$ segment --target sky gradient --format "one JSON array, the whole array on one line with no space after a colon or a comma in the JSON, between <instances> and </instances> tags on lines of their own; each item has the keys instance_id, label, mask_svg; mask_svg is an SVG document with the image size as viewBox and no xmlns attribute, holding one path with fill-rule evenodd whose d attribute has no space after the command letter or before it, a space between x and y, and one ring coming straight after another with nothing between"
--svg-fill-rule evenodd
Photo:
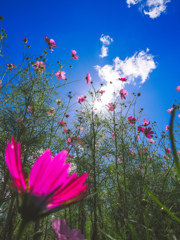
<instances>
[{"instance_id":1,"label":"sky gradient","mask_svg":"<svg viewBox=\"0 0 180 240\"><path fill-rule=\"evenodd\" d=\"M70 81L76 80L84 78L88 72L91 73L92 80L97 88L103 83L105 89L110 89L109 82L112 81L118 92L122 87L126 88L129 93L136 92L142 92L138 102L137 108L144 108L145 117L152 121L156 121L162 130L165 130L165 125L169 123L170 114L166 112L174 102L175 99L180 100L180 92L176 92L176 87L180 85L180 69L179 65L180 47L180 0L116 0L112 1L100 0L70 0L62 1L56 0L51 2L46 0L17 0L1 1L1 10L0 15L4 17L3 27L8 35L7 41L8 45L8 52L11 57L11 62L15 64L21 63L23 48L23 44L22 39L26 37L30 46L31 44L30 55L36 57L40 55L47 46L44 37L46 36L55 40L57 47L53 53L48 52L48 62L52 64L53 69L57 72L58 68L57 61L64 63L70 56L71 49L76 50L79 57L78 61L71 60L69 63L73 65ZM77 94L74 100L80 95L85 95L90 88L90 85L86 85L85 81L68 86L67 90L73 89ZM118 77L126 77L128 80L124 86L117 81Z\"/></svg>"}]
</instances>

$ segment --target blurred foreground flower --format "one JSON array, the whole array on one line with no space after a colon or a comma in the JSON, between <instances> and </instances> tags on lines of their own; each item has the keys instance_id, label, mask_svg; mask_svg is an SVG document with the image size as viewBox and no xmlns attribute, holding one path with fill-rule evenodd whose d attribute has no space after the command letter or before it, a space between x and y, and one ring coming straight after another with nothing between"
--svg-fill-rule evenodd
<instances>
[{"instance_id":1,"label":"blurred foreground flower","mask_svg":"<svg viewBox=\"0 0 180 240\"><path fill-rule=\"evenodd\" d=\"M45 66L44 62L40 61L36 61L35 65L34 66L35 69L41 71L45 70Z\"/></svg>"},{"instance_id":2,"label":"blurred foreground flower","mask_svg":"<svg viewBox=\"0 0 180 240\"><path fill-rule=\"evenodd\" d=\"M90 84L91 80L91 78L90 73L87 73L86 78L86 83L89 84Z\"/></svg>"},{"instance_id":3,"label":"blurred foreground flower","mask_svg":"<svg viewBox=\"0 0 180 240\"><path fill-rule=\"evenodd\" d=\"M83 235L82 235L80 230L79 229L77 230L75 229L71 230L68 225L67 227L66 220L64 219L60 219L56 220L53 220L52 222L52 226L55 237L59 240L83 240L85 239Z\"/></svg>"},{"instance_id":4,"label":"blurred foreground flower","mask_svg":"<svg viewBox=\"0 0 180 240\"><path fill-rule=\"evenodd\" d=\"M86 173L78 177L77 172L69 176L68 175L71 164L65 163L67 156L67 151L65 150L59 153L53 158L51 154L50 149L48 149L37 159L32 168L30 172L29 179L25 179L21 159L21 151L20 142L16 143L13 137L11 139L12 143L8 142L5 154L5 160L11 176L12 181L9 185L18 192L20 197L22 201L22 204L19 210L22 216L23 221L26 223L37 220L61 209L67 207L71 204L76 202L83 198L88 192L89 187L87 184L83 185L87 178L88 174Z\"/></svg>"},{"instance_id":5,"label":"blurred foreground flower","mask_svg":"<svg viewBox=\"0 0 180 240\"><path fill-rule=\"evenodd\" d=\"M126 99L125 95L128 95L128 93L126 89L121 89L120 92L121 99Z\"/></svg>"},{"instance_id":6,"label":"blurred foreground flower","mask_svg":"<svg viewBox=\"0 0 180 240\"><path fill-rule=\"evenodd\" d=\"M120 81L125 82L128 80L125 78L119 78Z\"/></svg>"},{"instance_id":7,"label":"blurred foreground flower","mask_svg":"<svg viewBox=\"0 0 180 240\"><path fill-rule=\"evenodd\" d=\"M79 96L77 100L80 104L84 102L85 102L85 97L86 96L83 95Z\"/></svg>"}]
</instances>

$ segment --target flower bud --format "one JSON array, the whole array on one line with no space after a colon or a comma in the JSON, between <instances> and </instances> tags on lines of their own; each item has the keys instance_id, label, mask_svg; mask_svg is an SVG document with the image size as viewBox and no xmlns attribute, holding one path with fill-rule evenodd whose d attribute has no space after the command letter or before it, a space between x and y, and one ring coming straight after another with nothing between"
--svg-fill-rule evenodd
<instances>
[{"instance_id":1,"label":"flower bud","mask_svg":"<svg viewBox=\"0 0 180 240\"><path fill-rule=\"evenodd\" d=\"M1 15L0 17L0 21L3 21L4 19Z\"/></svg>"}]
</instances>

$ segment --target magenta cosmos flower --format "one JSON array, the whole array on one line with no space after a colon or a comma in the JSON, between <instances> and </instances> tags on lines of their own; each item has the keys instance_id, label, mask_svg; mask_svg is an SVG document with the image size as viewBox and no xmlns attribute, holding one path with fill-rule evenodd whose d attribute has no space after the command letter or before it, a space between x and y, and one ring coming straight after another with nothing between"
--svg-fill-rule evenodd
<instances>
[{"instance_id":1,"label":"magenta cosmos flower","mask_svg":"<svg viewBox=\"0 0 180 240\"><path fill-rule=\"evenodd\" d=\"M105 93L105 90L100 90L97 92L101 94Z\"/></svg>"},{"instance_id":2,"label":"magenta cosmos flower","mask_svg":"<svg viewBox=\"0 0 180 240\"><path fill-rule=\"evenodd\" d=\"M121 99L126 99L125 95L128 95L128 91L127 93L126 89L121 89L120 92Z\"/></svg>"},{"instance_id":3,"label":"magenta cosmos flower","mask_svg":"<svg viewBox=\"0 0 180 240\"><path fill-rule=\"evenodd\" d=\"M65 79L66 78L65 74L67 74L63 71L58 70L55 75L56 75L58 79Z\"/></svg>"},{"instance_id":4,"label":"magenta cosmos flower","mask_svg":"<svg viewBox=\"0 0 180 240\"><path fill-rule=\"evenodd\" d=\"M169 129L169 125L167 125L166 124L165 131L168 131Z\"/></svg>"},{"instance_id":5,"label":"magenta cosmos flower","mask_svg":"<svg viewBox=\"0 0 180 240\"><path fill-rule=\"evenodd\" d=\"M11 139L12 143L8 142L7 147L5 153L5 160L11 176L12 181L9 185L13 188L18 192L22 200L22 205L20 208L20 212L23 218L26 222L33 221L48 215L60 209L64 208L73 203L78 201L87 194L89 188L90 188L87 184L83 185L87 178L88 174L86 173L78 177L76 172L69 176L70 163L65 163L67 156L67 151L65 150L59 153L53 158L51 154L50 149L48 149L37 159L32 168L28 179L25 179L21 159L21 151L20 142L16 143L13 137Z\"/></svg>"},{"instance_id":6,"label":"magenta cosmos flower","mask_svg":"<svg viewBox=\"0 0 180 240\"><path fill-rule=\"evenodd\" d=\"M119 78L120 81L125 82L128 80L125 78Z\"/></svg>"},{"instance_id":7,"label":"magenta cosmos flower","mask_svg":"<svg viewBox=\"0 0 180 240\"><path fill-rule=\"evenodd\" d=\"M112 102L110 104L109 102L107 106L109 109L109 111L114 111L116 109L116 105Z\"/></svg>"},{"instance_id":8,"label":"magenta cosmos flower","mask_svg":"<svg viewBox=\"0 0 180 240\"><path fill-rule=\"evenodd\" d=\"M86 83L89 84L90 84L91 80L91 78L90 73L87 73L86 78Z\"/></svg>"},{"instance_id":9,"label":"magenta cosmos flower","mask_svg":"<svg viewBox=\"0 0 180 240\"><path fill-rule=\"evenodd\" d=\"M73 59L76 60L80 59L79 58L79 56L75 54L78 53L74 50L71 50L71 54Z\"/></svg>"},{"instance_id":10,"label":"magenta cosmos flower","mask_svg":"<svg viewBox=\"0 0 180 240\"><path fill-rule=\"evenodd\" d=\"M151 122L147 120L149 119L145 120L147 119L143 119L143 126L145 126L145 127L149 125L150 123Z\"/></svg>"},{"instance_id":11,"label":"magenta cosmos flower","mask_svg":"<svg viewBox=\"0 0 180 240\"><path fill-rule=\"evenodd\" d=\"M131 125L136 124L134 123L138 120L134 117L130 116L131 117L128 117L129 124Z\"/></svg>"},{"instance_id":12,"label":"magenta cosmos flower","mask_svg":"<svg viewBox=\"0 0 180 240\"><path fill-rule=\"evenodd\" d=\"M143 133L144 133L147 138L152 138L154 136L152 134L155 132L151 131L151 130L150 126L149 128L145 128Z\"/></svg>"},{"instance_id":13,"label":"magenta cosmos flower","mask_svg":"<svg viewBox=\"0 0 180 240\"><path fill-rule=\"evenodd\" d=\"M83 240L85 239L83 235L82 235L80 230L79 229L77 230L75 229L71 230L68 225L67 227L66 220L64 219L60 219L56 220L53 220L52 222L52 226L55 237L59 240Z\"/></svg>"},{"instance_id":14,"label":"magenta cosmos flower","mask_svg":"<svg viewBox=\"0 0 180 240\"><path fill-rule=\"evenodd\" d=\"M85 102L85 97L86 96L83 95L79 96L77 100L80 104L84 102Z\"/></svg>"},{"instance_id":15,"label":"magenta cosmos flower","mask_svg":"<svg viewBox=\"0 0 180 240\"><path fill-rule=\"evenodd\" d=\"M52 51L55 51L51 48L57 48L56 44L55 46L55 41L53 39L49 39L49 38L45 36L45 38L44 38L49 47L49 48L52 54Z\"/></svg>"}]
</instances>

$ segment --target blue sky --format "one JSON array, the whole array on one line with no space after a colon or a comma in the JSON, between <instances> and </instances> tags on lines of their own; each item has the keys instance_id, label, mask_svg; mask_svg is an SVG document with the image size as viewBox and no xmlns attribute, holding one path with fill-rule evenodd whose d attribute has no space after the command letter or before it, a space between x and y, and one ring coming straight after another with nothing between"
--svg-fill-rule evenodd
<instances>
[{"instance_id":1,"label":"blue sky","mask_svg":"<svg viewBox=\"0 0 180 240\"><path fill-rule=\"evenodd\" d=\"M180 93L176 92L176 87L180 85L180 69L179 65L180 47L180 0L116 0L112 1L100 0L68 0L64 1L56 0L52 1L42 0L13 0L5 1L1 1L1 10L0 15L4 17L3 26L8 36L8 51L14 64L19 64L22 58L23 44L22 39L26 37L30 46L31 44L30 56L39 56L47 46L44 40L44 35L55 40L57 47L53 53L48 53L48 59L55 71L58 70L57 60L63 63L71 56L69 52L73 49L76 50L80 60L70 62L73 66L70 82L85 77L88 72L90 72L95 86L99 87L100 83L104 83L106 89L109 89L108 81L112 81L117 88L124 87L129 93L136 92L141 92L142 96L139 99L138 108L143 107L146 114L146 118L157 122L161 129L164 129L166 124L168 124L170 115L166 111L170 108L175 99L180 100ZM91 87L84 82L77 83L69 86L68 90L73 89L79 95L86 94ZM120 86L116 76L128 78L128 83L124 86ZM103 46L104 55L101 50Z\"/></svg>"}]
</instances>

